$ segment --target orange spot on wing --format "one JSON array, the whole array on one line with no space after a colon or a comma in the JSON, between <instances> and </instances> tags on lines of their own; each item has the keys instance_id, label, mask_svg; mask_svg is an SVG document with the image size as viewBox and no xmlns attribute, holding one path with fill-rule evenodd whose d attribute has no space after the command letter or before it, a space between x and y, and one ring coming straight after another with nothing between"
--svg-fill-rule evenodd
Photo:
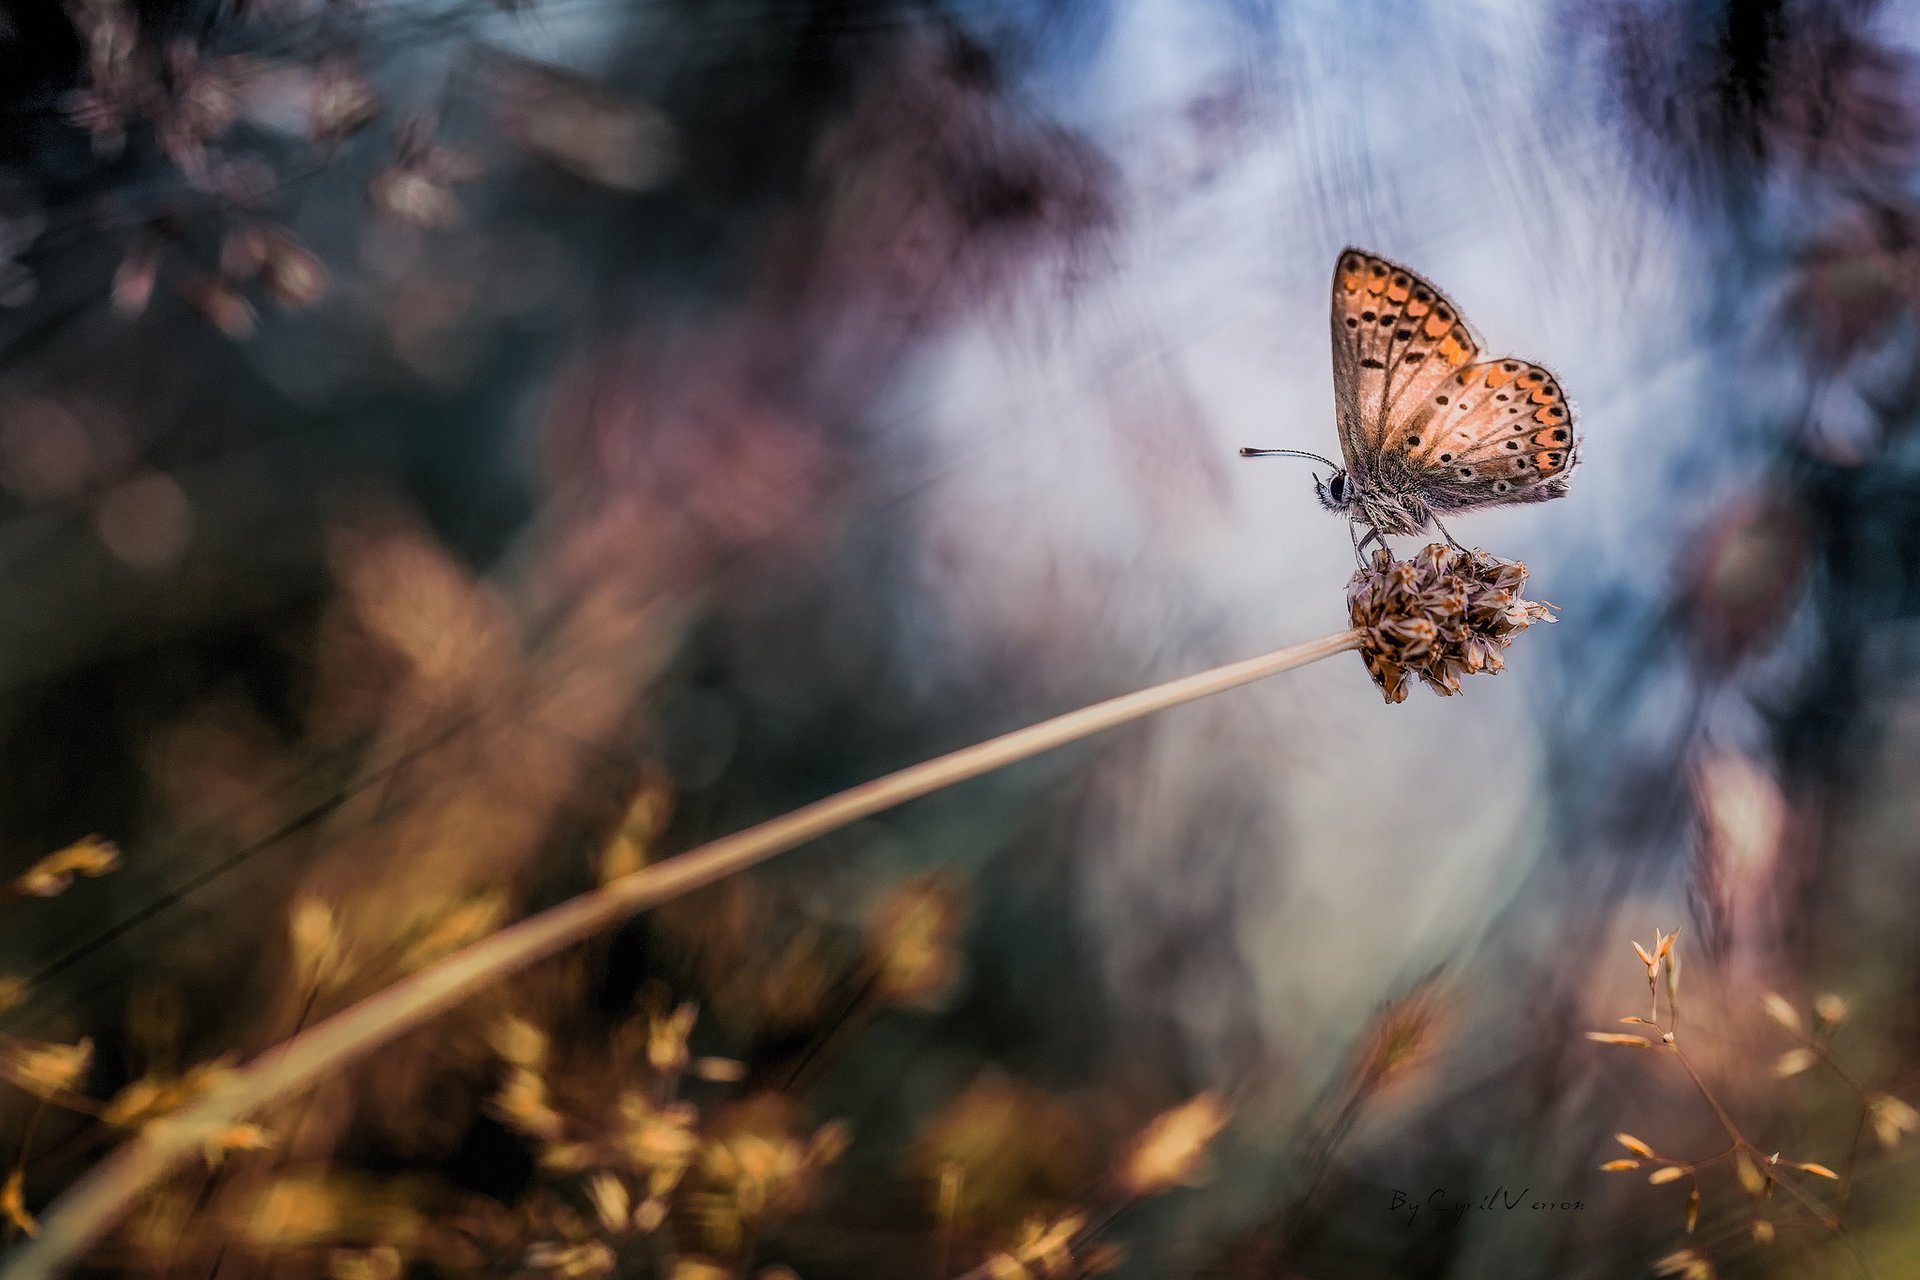
<instances>
[{"instance_id":1,"label":"orange spot on wing","mask_svg":"<svg viewBox=\"0 0 1920 1280\"><path fill-rule=\"evenodd\" d=\"M1431 339L1439 339L1448 334L1451 326L1448 322L1435 315L1428 318L1423 330L1426 336Z\"/></svg>"},{"instance_id":2,"label":"orange spot on wing","mask_svg":"<svg viewBox=\"0 0 1920 1280\"><path fill-rule=\"evenodd\" d=\"M1415 300L1411 300L1406 303L1404 310L1407 316L1416 319L1429 314L1430 308L1428 304Z\"/></svg>"},{"instance_id":3,"label":"orange spot on wing","mask_svg":"<svg viewBox=\"0 0 1920 1280\"><path fill-rule=\"evenodd\" d=\"M1512 380L1513 375L1502 370L1496 365L1487 367L1485 375L1487 385L1491 388L1498 388Z\"/></svg>"},{"instance_id":4,"label":"orange spot on wing","mask_svg":"<svg viewBox=\"0 0 1920 1280\"><path fill-rule=\"evenodd\" d=\"M1549 448L1564 447L1567 443L1565 428L1554 427L1535 432L1530 438L1534 444Z\"/></svg>"},{"instance_id":5,"label":"orange spot on wing","mask_svg":"<svg viewBox=\"0 0 1920 1280\"><path fill-rule=\"evenodd\" d=\"M1374 294L1380 294L1386 291L1388 283L1385 277L1381 275L1376 275L1367 282L1367 291Z\"/></svg>"},{"instance_id":6,"label":"orange spot on wing","mask_svg":"<svg viewBox=\"0 0 1920 1280\"><path fill-rule=\"evenodd\" d=\"M1397 303L1405 302L1409 297L1409 289L1403 285L1391 285L1387 292L1388 298Z\"/></svg>"},{"instance_id":7,"label":"orange spot on wing","mask_svg":"<svg viewBox=\"0 0 1920 1280\"><path fill-rule=\"evenodd\" d=\"M1532 391L1531 400L1537 404L1551 404L1558 398L1550 389L1543 387Z\"/></svg>"},{"instance_id":8,"label":"orange spot on wing","mask_svg":"<svg viewBox=\"0 0 1920 1280\"><path fill-rule=\"evenodd\" d=\"M1463 363L1469 358L1471 353L1457 342L1450 333L1441 343L1439 349L1440 354L1449 364L1457 366Z\"/></svg>"}]
</instances>

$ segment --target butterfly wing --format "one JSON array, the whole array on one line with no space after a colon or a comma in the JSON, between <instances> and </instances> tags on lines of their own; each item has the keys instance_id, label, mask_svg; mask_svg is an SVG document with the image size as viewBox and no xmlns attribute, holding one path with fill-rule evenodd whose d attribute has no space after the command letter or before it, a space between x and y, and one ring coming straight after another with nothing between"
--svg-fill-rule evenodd
<instances>
[{"instance_id":1,"label":"butterfly wing","mask_svg":"<svg viewBox=\"0 0 1920 1280\"><path fill-rule=\"evenodd\" d=\"M1382 466L1403 476L1433 511L1446 511L1549 500L1567 493L1566 477L1576 462L1578 442L1574 430L1574 413L1556 377L1543 367L1513 357L1470 364L1445 379L1418 403L1396 414L1381 452Z\"/></svg>"},{"instance_id":2,"label":"butterfly wing","mask_svg":"<svg viewBox=\"0 0 1920 1280\"><path fill-rule=\"evenodd\" d=\"M1383 452L1405 437L1405 428L1428 417L1437 389L1474 360L1481 348L1450 301L1420 276L1381 257L1349 246L1337 258L1332 287L1332 333L1335 398L1342 449L1347 468L1365 486L1381 469Z\"/></svg>"}]
</instances>

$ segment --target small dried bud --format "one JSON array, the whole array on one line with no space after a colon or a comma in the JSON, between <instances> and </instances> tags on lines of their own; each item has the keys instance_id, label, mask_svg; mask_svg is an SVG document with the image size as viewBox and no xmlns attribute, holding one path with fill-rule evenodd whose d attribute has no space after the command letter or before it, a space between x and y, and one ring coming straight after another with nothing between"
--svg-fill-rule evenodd
<instances>
[{"instance_id":1,"label":"small dried bud","mask_svg":"<svg viewBox=\"0 0 1920 1280\"><path fill-rule=\"evenodd\" d=\"M1638 1155L1648 1158L1655 1158L1656 1153L1650 1146L1632 1135L1623 1132L1615 1134L1617 1142Z\"/></svg>"},{"instance_id":2,"label":"small dried bud","mask_svg":"<svg viewBox=\"0 0 1920 1280\"><path fill-rule=\"evenodd\" d=\"M1600 1032L1586 1032L1586 1038L1598 1043L1631 1047L1647 1048L1652 1047L1652 1042L1642 1037L1628 1034Z\"/></svg>"},{"instance_id":3,"label":"small dried bud","mask_svg":"<svg viewBox=\"0 0 1920 1280\"><path fill-rule=\"evenodd\" d=\"M1785 1029L1794 1034L1799 1035L1803 1027L1800 1017L1794 1006L1778 993L1768 992L1763 998L1763 1005L1768 1016Z\"/></svg>"},{"instance_id":4,"label":"small dried bud","mask_svg":"<svg viewBox=\"0 0 1920 1280\"><path fill-rule=\"evenodd\" d=\"M1654 1263L1653 1268L1656 1275L1678 1275L1684 1272L1700 1258L1693 1249L1687 1248L1665 1255Z\"/></svg>"},{"instance_id":5,"label":"small dried bud","mask_svg":"<svg viewBox=\"0 0 1920 1280\"><path fill-rule=\"evenodd\" d=\"M649 1064L654 1070L663 1074L677 1072L686 1066L688 1059L688 1039L696 1018L696 1007L690 1003L683 1003L669 1014L657 1012L649 1018L647 1055Z\"/></svg>"},{"instance_id":6,"label":"small dried bud","mask_svg":"<svg viewBox=\"0 0 1920 1280\"><path fill-rule=\"evenodd\" d=\"M1667 1166L1655 1170L1649 1176L1648 1182L1653 1185L1660 1185L1680 1179L1686 1175L1686 1170L1680 1166Z\"/></svg>"},{"instance_id":7,"label":"small dried bud","mask_svg":"<svg viewBox=\"0 0 1920 1280\"><path fill-rule=\"evenodd\" d=\"M92 1044L90 1037L71 1045L43 1044L17 1044L9 1048L4 1060L6 1076L19 1086L41 1098L51 1098L61 1093L75 1091L91 1066Z\"/></svg>"},{"instance_id":8,"label":"small dried bud","mask_svg":"<svg viewBox=\"0 0 1920 1280\"><path fill-rule=\"evenodd\" d=\"M1786 1078L1802 1073L1814 1065L1816 1058L1812 1051L1802 1048L1797 1048L1783 1053L1774 1063L1774 1074L1780 1078Z\"/></svg>"},{"instance_id":9,"label":"small dried bud","mask_svg":"<svg viewBox=\"0 0 1920 1280\"><path fill-rule=\"evenodd\" d=\"M1640 1167L1641 1161L1634 1159L1617 1159L1606 1162L1599 1166L1600 1170L1608 1172L1633 1170Z\"/></svg>"},{"instance_id":10,"label":"small dried bud","mask_svg":"<svg viewBox=\"0 0 1920 1280\"><path fill-rule=\"evenodd\" d=\"M1752 1237L1757 1244L1768 1245L1772 1243L1775 1237L1775 1229L1773 1224L1765 1219L1756 1219L1752 1226Z\"/></svg>"},{"instance_id":11,"label":"small dried bud","mask_svg":"<svg viewBox=\"0 0 1920 1280\"><path fill-rule=\"evenodd\" d=\"M1747 1194L1757 1197L1763 1194L1767 1189L1770 1179L1757 1168L1744 1150L1735 1153L1735 1166L1737 1177Z\"/></svg>"},{"instance_id":12,"label":"small dried bud","mask_svg":"<svg viewBox=\"0 0 1920 1280\"><path fill-rule=\"evenodd\" d=\"M537 1073L544 1070L547 1059L549 1043L547 1035L527 1020L516 1016L507 1016L496 1023L490 1037L490 1044L503 1060L511 1066Z\"/></svg>"},{"instance_id":13,"label":"small dried bud","mask_svg":"<svg viewBox=\"0 0 1920 1280\"><path fill-rule=\"evenodd\" d=\"M294 968L304 979L317 980L321 973L330 967L339 954L341 941L339 928L331 908L322 900L307 898L296 904L290 919L289 938Z\"/></svg>"},{"instance_id":14,"label":"small dried bud","mask_svg":"<svg viewBox=\"0 0 1920 1280\"><path fill-rule=\"evenodd\" d=\"M954 947L962 920L963 898L960 889L945 876L931 875L914 878L891 893L876 914L867 939L868 962L874 970L878 995L890 1003L910 1006L932 1004L951 987L959 967Z\"/></svg>"},{"instance_id":15,"label":"small dried bud","mask_svg":"<svg viewBox=\"0 0 1920 1280\"><path fill-rule=\"evenodd\" d=\"M39 1228L36 1220L27 1212L24 1197L24 1169L16 1167L0 1188L0 1217L29 1237L37 1236Z\"/></svg>"},{"instance_id":16,"label":"small dried bud","mask_svg":"<svg viewBox=\"0 0 1920 1280\"><path fill-rule=\"evenodd\" d=\"M1874 1097L1869 1103L1868 1114L1877 1138L1885 1148L1890 1149L1899 1143L1903 1135L1920 1131L1920 1112L1905 1102L1886 1093Z\"/></svg>"},{"instance_id":17,"label":"small dried bud","mask_svg":"<svg viewBox=\"0 0 1920 1280\"><path fill-rule=\"evenodd\" d=\"M64 892L77 877L96 878L105 875L118 865L120 855L116 845L93 834L43 858L32 866L15 881L17 891L27 896L52 897Z\"/></svg>"},{"instance_id":18,"label":"small dried bud","mask_svg":"<svg viewBox=\"0 0 1920 1280\"><path fill-rule=\"evenodd\" d=\"M736 1060L716 1057L703 1057L693 1061L690 1069L693 1076L706 1081L720 1083L736 1083L746 1078L746 1065Z\"/></svg>"},{"instance_id":19,"label":"small dried bud","mask_svg":"<svg viewBox=\"0 0 1920 1280\"><path fill-rule=\"evenodd\" d=\"M1701 1197L1697 1183L1690 1191L1687 1204L1686 1223L1686 1230L1688 1234L1693 1234L1697 1226L1700 1209Z\"/></svg>"},{"instance_id":20,"label":"small dried bud","mask_svg":"<svg viewBox=\"0 0 1920 1280\"><path fill-rule=\"evenodd\" d=\"M1817 995L1813 1007L1815 1016L1819 1023L1828 1027L1835 1026L1845 1019L1850 1010L1847 1001L1835 993L1828 992Z\"/></svg>"},{"instance_id":21,"label":"small dried bud","mask_svg":"<svg viewBox=\"0 0 1920 1280\"><path fill-rule=\"evenodd\" d=\"M1116 1165L1116 1182L1126 1194L1138 1197L1158 1194L1192 1181L1207 1147L1226 1125L1229 1114L1218 1094L1205 1093L1156 1117L1129 1145Z\"/></svg>"},{"instance_id":22,"label":"small dried bud","mask_svg":"<svg viewBox=\"0 0 1920 1280\"><path fill-rule=\"evenodd\" d=\"M1459 675L1502 670L1500 652L1509 646L1514 636L1536 621L1553 621L1552 606L1521 597L1527 571L1522 564L1432 543L1408 561L1397 561L1385 550L1376 552L1371 566L1355 572L1348 589L1351 625L1362 635L1361 652L1371 675L1389 703L1404 701L1411 674L1443 697L1459 692Z\"/></svg>"},{"instance_id":23,"label":"small dried bud","mask_svg":"<svg viewBox=\"0 0 1920 1280\"><path fill-rule=\"evenodd\" d=\"M1788 1162L1798 1169L1813 1175L1836 1181L1840 1178L1838 1174L1826 1166L1817 1163L1805 1162L1798 1163Z\"/></svg>"},{"instance_id":24,"label":"small dried bud","mask_svg":"<svg viewBox=\"0 0 1920 1280\"><path fill-rule=\"evenodd\" d=\"M586 1189L588 1197L602 1226L609 1232L623 1232L627 1227L631 1210L631 1197L627 1186L611 1173L601 1170L588 1180Z\"/></svg>"}]
</instances>

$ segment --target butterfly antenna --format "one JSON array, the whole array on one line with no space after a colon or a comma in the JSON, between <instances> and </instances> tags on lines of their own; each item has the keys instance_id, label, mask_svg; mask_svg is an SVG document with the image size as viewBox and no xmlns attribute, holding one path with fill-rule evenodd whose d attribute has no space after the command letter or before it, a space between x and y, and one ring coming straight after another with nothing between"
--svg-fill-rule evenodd
<instances>
[{"instance_id":1,"label":"butterfly antenna","mask_svg":"<svg viewBox=\"0 0 1920 1280\"><path fill-rule=\"evenodd\" d=\"M1286 449L1267 449L1243 447L1239 451L1241 457L1270 456L1283 456L1296 457L1314 461L1338 470L1340 465L1327 458L1310 452Z\"/></svg>"}]
</instances>

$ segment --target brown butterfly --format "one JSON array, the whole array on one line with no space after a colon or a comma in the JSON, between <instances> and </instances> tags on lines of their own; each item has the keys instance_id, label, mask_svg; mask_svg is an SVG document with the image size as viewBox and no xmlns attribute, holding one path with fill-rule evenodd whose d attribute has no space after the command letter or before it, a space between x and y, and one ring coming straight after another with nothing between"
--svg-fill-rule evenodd
<instances>
[{"instance_id":1,"label":"brown butterfly","mask_svg":"<svg viewBox=\"0 0 1920 1280\"><path fill-rule=\"evenodd\" d=\"M1451 302L1423 278L1383 258L1349 247L1337 259L1332 285L1333 378L1344 468L1319 455L1293 450L1242 448L1242 456L1302 456L1335 468L1329 480L1315 479L1321 504L1368 530L1355 544L1356 551L1385 535L1416 534L1433 524L1452 542L1438 514L1558 498L1566 493L1577 450L1573 413L1555 376L1536 364L1513 358L1478 360L1481 345Z\"/></svg>"}]
</instances>

